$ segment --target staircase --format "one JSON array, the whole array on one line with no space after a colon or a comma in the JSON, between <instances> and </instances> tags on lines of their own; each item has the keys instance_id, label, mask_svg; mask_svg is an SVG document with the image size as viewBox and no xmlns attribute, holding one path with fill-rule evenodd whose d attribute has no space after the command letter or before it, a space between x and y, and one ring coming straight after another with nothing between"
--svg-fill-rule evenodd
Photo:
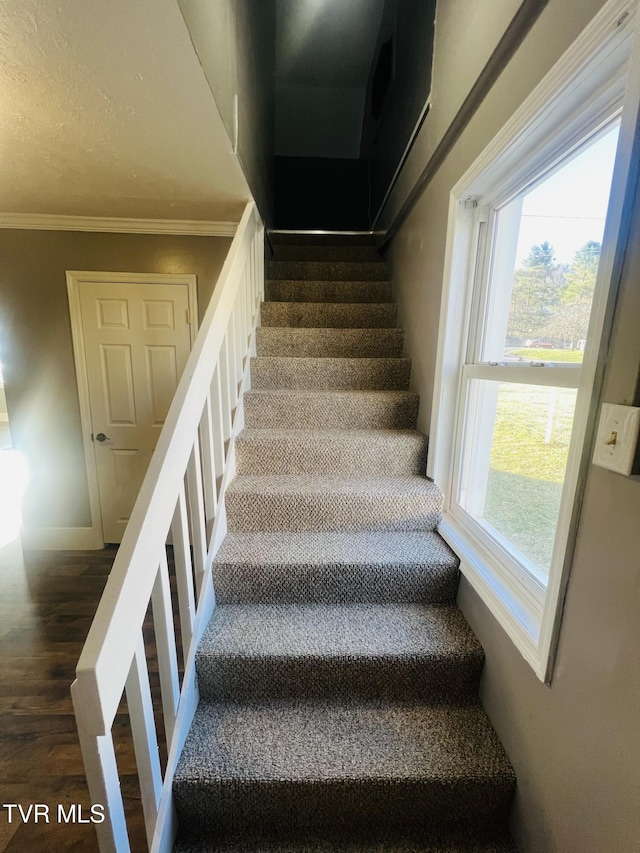
<instances>
[{"instance_id":1,"label":"staircase","mask_svg":"<svg viewBox=\"0 0 640 853\"><path fill-rule=\"evenodd\" d=\"M180 831L175 853L297 853L328 851L398 853L504 853L514 850L507 837L506 818L515 783L512 769L476 696L484 652L454 604L458 579L457 559L436 532L442 493L425 477L426 439L415 430L419 398L408 390L410 362L402 357L403 335L398 328L386 267L373 247L353 237L328 245L321 240L301 237L278 246L269 270L250 391L244 396L245 428L236 444L237 476L226 492L228 534L213 566L217 608L201 642L197 662L200 703L173 782Z\"/></svg>"}]
</instances>

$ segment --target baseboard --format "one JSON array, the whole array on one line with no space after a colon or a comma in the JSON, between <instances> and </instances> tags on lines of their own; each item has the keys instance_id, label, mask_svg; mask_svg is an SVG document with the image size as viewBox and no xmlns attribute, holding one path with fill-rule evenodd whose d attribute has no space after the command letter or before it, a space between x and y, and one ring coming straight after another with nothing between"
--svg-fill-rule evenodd
<instances>
[{"instance_id":1,"label":"baseboard","mask_svg":"<svg viewBox=\"0 0 640 853\"><path fill-rule=\"evenodd\" d=\"M21 532L22 543L25 550L101 550L104 546L101 534L91 527L48 528L32 527L25 526Z\"/></svg>"}]
</instances>

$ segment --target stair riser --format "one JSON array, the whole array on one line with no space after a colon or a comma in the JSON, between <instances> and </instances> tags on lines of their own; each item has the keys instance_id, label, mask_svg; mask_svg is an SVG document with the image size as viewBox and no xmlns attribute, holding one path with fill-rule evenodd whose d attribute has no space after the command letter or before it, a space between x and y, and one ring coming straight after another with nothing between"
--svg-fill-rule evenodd
<instances>
[{"instance_id":1,"label":"stair riser","mask_svg":"<svg viewBox=\"0 0 640 853\"><path fill-rule=\"evenodd\" d=\"M265 300L279 302L346 303L384 303L392 300L392 287L390 283L372 281L337 282L293 280L267 280L265 284Z\"/></svg>"},{"instance_id":2,"label":"stair riser","mask_svg":"<svg viewBox=\"0 0 640 853\"><path fill-rule=\"evenodd\" d=\"M251 358L251 380L253 389L338 390L407 390L409 385L411 362L407 359L359 359L301 358Z\"/></svg>"},{"instance_id":3,"label":"stair riser","mask_svg":"<svg viewBox=\"0 0 640 853\"><path fill-rule=\"evenodd\" d=\"M257 355L264 357L304 357L361 358L377 357L388 358L402 357L404 336L401 330L391 329L308 329L261 327L257 329L256 345Z\"/></svg>"},{"instance_id":4,"label":"stair riser","mask_svg":"<svg viewBox=\"0 0 640 853\"><path fill-rule=\"evenodd\" d=\"M409 659L359 660L351 658L334 659L265 657L259 658L211 656L198 657L196 665L201 699L216 701L246 701L271 699L330 700L340 697L356 700L409 701L467 704L476 700L483 659L478 656L461 659Z\"/></svg>"},{"instance_id":5,"label":"stair riser","mask_svg":"<svg viewBox=\"0 0 640 853\"><path fill-rule=\"evenodd\" d=\"M386 265L380 262L346 262L314 261L272 261L267 264L266 277L270 279L343 281L388 281L388 271Z\"/></svg>"},{"instance_id":6,"label":"stair riser","mask_svg":"<svg viewBox=\"0 0 640 853\"><path fill-rule=\"evenodd\" d=\"M259 395L245 394L244 401L245 426L257 428L316 428L361 429L373 428L388 429L413 429L417 423L419 400L417 395L409 394L387 398L364 398L346 393L337 395L319 394L306 398L304 406L294 405L294 401L275 395Z\"/></svg>"},{"instance_id":7,"label":"stair riser","mask_svg":"<svg viewBox=\"0 0 640 853\"><path fill-rule=\"evenodd\" d=\"M274 260L285 261L318 261L341 262L366 261L379 263L381 259L377 249L373 246L342 246L334 245L330 246L310 245L275 245Z\"/></svg>"},{"instance_id":8,"label":"stair riser","mask_svg":"<svg viewBox=\"0 0 640 853\"><path fill-rule=\"evenodd\" d=\"M368 832L421 830L426 834L424 839L460 825L482 832L489 826L506 819L514 785L512 779L429 781L362 782L341 780L309 783L269 782L246 780L242 783L213 780L209 782L183 781L174 786L174 798L180 826L197 837L245 836L255 834L280 838L299 833L339 834L342 839L361 835Z\"/></svg>"},{"instance_id":9,"label":"stair riser","mask_svg":"<svg viewBox=\"0 0 640 853\"><path fill-rule=\"evenodd\" d=\"M214 583L217 602L221 604L385 604L449 604L455 600L459 578L458 568L431 564L395 565L334 565L314 566L283 564L261 566L258 571L254 565L215 563L214 568Z\"/></svg>"},{"instance_id":10,"label":"stair riser","mask_svg":"<svg viewBox=\"0 0 640 853\"><path fill-rule=\"evenodd\" d=\"M424 473L426 464L427 442L424 436L403 436L396 438L389 436L359 438L347 435L343 437L323 438L320 442L312 437L306 440L299 436L280 437L272 439L260 436L249 439L239 438L236 443L236 461L238 473L273 474L329 474L340 471L342 475L369 476L373 473L380 476Z\"/></svg>"},{"instance_id":11,"label":"stair riser","mask_svg":"<svg viewBox=\"0 0 640 853\"><path fill-rule=\"evenodd\" d=\"M371 303L350 304L344 303L307 303L285 302L264 302L261 307L261 324L265 327L330 328L359 329L372 328L388 329L396 326L397 305L390 303L375 304Z\"/></svg>"},{"instance_id":12,"label":"stair riser","mask_svg":"<svg viewBox=\"0 0 640 853\"><path fill-rule=\"evenodd\" d=\"M303 495L276 494L272 495L227 491L226 504L228 527L229 531L284 531L307 530L327 531L332 530L359 531L434 531L440 520L440 508L434 509L435 501L426 501L422 495L398 495L393 497L356 494L323 494L311 493Z\"/></svg>"}]
</instances>

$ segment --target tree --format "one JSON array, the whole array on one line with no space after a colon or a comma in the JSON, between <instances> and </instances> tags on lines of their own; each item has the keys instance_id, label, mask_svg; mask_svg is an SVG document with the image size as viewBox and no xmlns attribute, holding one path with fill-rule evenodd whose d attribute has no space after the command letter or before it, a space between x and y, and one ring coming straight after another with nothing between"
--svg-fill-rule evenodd
<instances>
[{"instance_id":1,"label":"tree","mask_svg":"<svg viewBox=\"0 0 640 853\"><path fill-rule=\"evenodd\" d=\"M566 288L562 295L563 303L570 304L583 300L592 301L601 250L601 244L596 241L590 240L577 250L566 276Z\"/></svg>"},{"instance_id":2,"label":"tree","mask_svg":"<svg viewBox=\"0 0 640 853\"><path fill-rule=\"evenodd\" d=\"M561 266L555 263L555 254L551 244L546 241L532 247L528 255L514 274L507 334L515 338L530 338L542 335L549 316L560 299L560 293L564 280Z\"/></svg>"},{"instance_id":3,"label":"tree","mask_svg":"<svg viewBox=\"0 0 640 853\"><path fill-rule=\"evenodd\" d=\"M574 258L566 274L566 285L561 296L561 303L547 325L546 335L562 339L566 344L575 349L579 341L586 338L601 249L601 243L590 240L575 253Z\"/></svg>"}]
</instances>

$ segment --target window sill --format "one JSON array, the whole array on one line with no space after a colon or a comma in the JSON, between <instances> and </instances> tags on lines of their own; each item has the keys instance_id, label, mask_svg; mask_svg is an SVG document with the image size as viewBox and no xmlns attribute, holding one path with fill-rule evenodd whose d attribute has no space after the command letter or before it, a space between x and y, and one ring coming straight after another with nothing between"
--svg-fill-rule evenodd
<instances>
[{"instance_id":1,"label":"window sill","mask_svg":"<svg viewBox=\"0 0 640 853\"><path fill-rule=\"evenodd\" d=\"M540 647L540 640L544 609L536 605L520 586L482 545L466 532L451 514L445 512L438 530L440 534L460 558L460 570L541 681L545 681L548 667L548 650L545 654Z\"/></svg>"}]
</instances>

